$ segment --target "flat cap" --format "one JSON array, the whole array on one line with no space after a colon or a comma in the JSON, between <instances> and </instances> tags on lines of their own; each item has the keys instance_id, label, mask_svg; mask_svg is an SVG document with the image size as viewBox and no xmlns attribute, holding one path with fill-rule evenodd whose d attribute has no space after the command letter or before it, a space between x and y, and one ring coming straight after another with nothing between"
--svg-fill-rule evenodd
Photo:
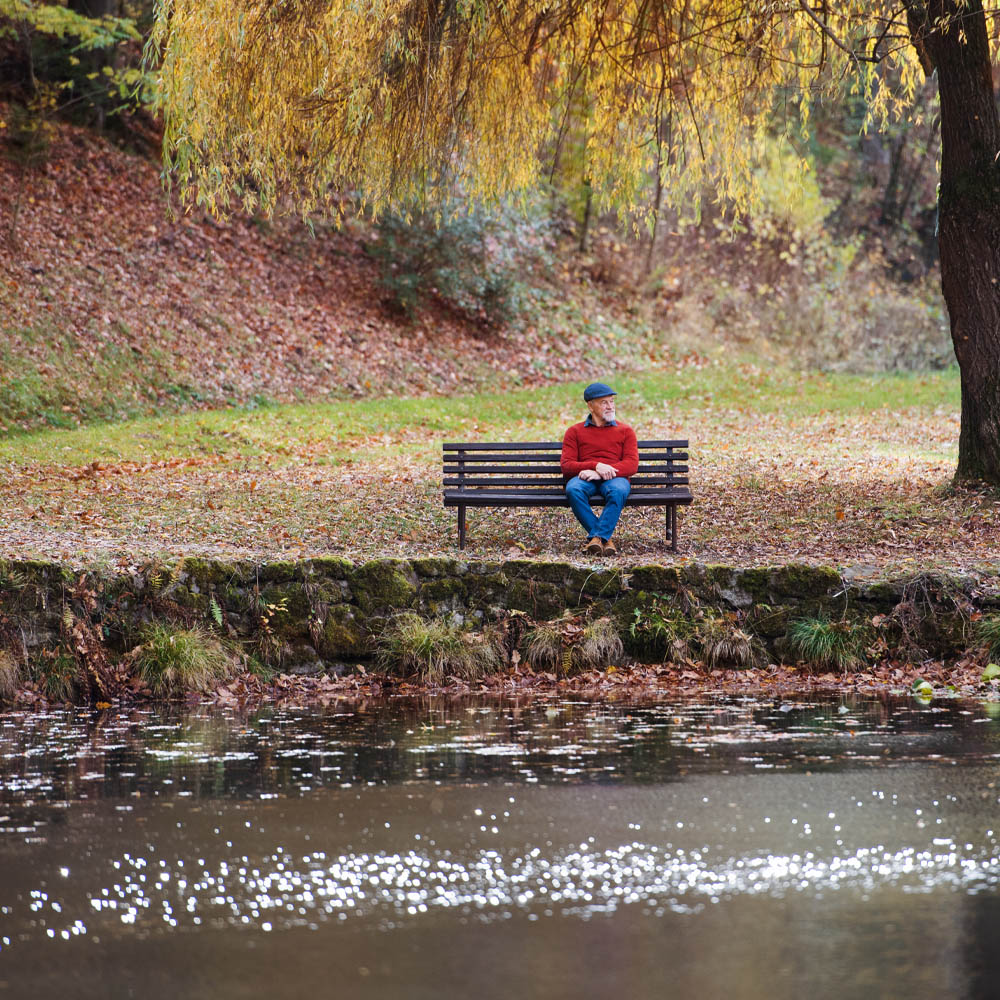
<instances>
[{"instance_id":1,"label":"flat cap","mask_svg":"<svg viewBox=\"0 0 1000 1000\"><path fill-rule=\"evenodd\" d=\"M590 384L585 388L583 396L585 403L592 400L618 394L609 386L603 383L596 382Z\"/></svg>"}]
</instances>

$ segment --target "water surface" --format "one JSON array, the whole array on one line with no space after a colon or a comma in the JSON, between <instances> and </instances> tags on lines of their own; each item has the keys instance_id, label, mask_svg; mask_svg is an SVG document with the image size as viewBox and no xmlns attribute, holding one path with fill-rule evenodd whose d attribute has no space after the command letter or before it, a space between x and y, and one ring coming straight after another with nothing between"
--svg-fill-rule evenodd
<instances>
[{"instance_id":1,"label":"water surface","mask_svg":"<svg viewBox=\"0 0 1000 1000\"><path fill-rule=\"evenodd\" d=\"M993 705L952 701L928 706L889 698L865 701L733 699L619 706L567 701L389 701L311 710L84 712L0 715L0 995L44 997L392 997L778 997L825 996L992 997L1000 992L995 943L1000 926L1000 725Z\"/></svg>"}]
</instances>

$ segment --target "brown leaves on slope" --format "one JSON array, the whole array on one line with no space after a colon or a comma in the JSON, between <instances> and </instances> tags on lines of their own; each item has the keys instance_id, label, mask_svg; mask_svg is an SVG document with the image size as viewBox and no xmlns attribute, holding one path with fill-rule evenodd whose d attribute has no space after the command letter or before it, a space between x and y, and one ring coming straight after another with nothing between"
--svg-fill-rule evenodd
<instances>
[{"instance_id":1,"label":"brown leaves on slope","mask_svg":"<svg viewBox=\"0 0 1000 1000\"><path fill-rule=\"evenodd\" d=\"M83 130L61 124L48 163L29 175L15 239L0 227L0 310L11 356L27 360L42 379L69 378L52 353L66 350L77 357L64 416L70 420L96 408L110 416L124 408L140 413L156 406L241 404L261 395L282 401L336 394L437 393L481 385L502 371L524 384L576 377L585 356L605 349L598 331L575 333L572 345L534 330L490 334L444 310L429 310L406 324L381 306L375 264L364 252L367 229L349 223L340 231L320 226L315 237L298 219L216 221L202 214L173 217L154 162L125 153ZM10 220L18 183L16 166L0 154L0 220ZM120 393L130 379L132 395Z\"/></svg>"}]
</instances>

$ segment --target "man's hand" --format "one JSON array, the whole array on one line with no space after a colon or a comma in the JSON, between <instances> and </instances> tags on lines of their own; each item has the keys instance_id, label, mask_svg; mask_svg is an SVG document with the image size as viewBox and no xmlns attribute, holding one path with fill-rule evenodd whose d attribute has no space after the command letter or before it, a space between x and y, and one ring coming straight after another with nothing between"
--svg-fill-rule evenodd
<instances>
[{"instance_id":1,"label":"man's hand","mask_svg":"<svg viewBox=\"0 0 1000 1000\"><path fill-rule=\"evenodd\" d=\"M604 463L597 463L595 476L605 480L609 480L615 478L618 474L617 468Z\"/></svg>"},{"instance_id":2,"label":"man's hand","mask_svg":"<svg viewBox=\"0 0 1000 1000\"><path fill-rule=\"evenodd\" d=\"M595 482L600 480L601 476L594 470L585 469L578 474L578 475L581 480Z\"/></svg>"}]
</instances>

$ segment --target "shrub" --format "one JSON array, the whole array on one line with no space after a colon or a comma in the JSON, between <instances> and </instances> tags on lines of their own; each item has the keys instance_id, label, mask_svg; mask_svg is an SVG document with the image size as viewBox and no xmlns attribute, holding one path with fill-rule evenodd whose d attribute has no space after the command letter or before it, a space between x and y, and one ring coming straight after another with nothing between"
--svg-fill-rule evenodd
<instances>
[{"instance_id":1,"label":"shrub","mask_svg":"<svg viewBox=\"0 0 1000 1000\"><path fill-rule=\"evenodd\" d=\"M379 264L381 285L389 305L410 317L431 300L436 300L469 319L494 327L512 321L522 308L523 276L544 252L547 222L527 218L522 212L504 205L489 211L478 205L469 210L456 200L445 206L442 217L422 213L388 214L376 222L378 240L365 249Z\"/></svg>"},{"instance_id":2,"label":"shrub","mask_svg":"<svg viewBox=\"0 0 1000 1000\"><path fill-rule=\"evenodd\" d=\"M787 634L790 646L795 655L812 666L824 669L845 671L861 669L867 662L866 650L870 639L870 632L866 626L846 620L830 621L823 618L807 617L791 622Z\"/></svg>"},{"instance_id":3,"label":"shrub","mask_svg":"<svg viewBox=\"0 0 1000 1000\"><path fill-rule=\"evenodd\" d=\"M141 632L142 643L128 655L139 677L156 693L208 689L213 682L224 680L232 674L235 662L218 639L199 627L185 628L159 623L150 623Z\"/></svg>"},{"instance_id":4,"label":"shrub","mask_svg":"<svg viewBox=\"0 0 1000 1000\"><path fill-rule=\"evenodd\" d=\"M425 619L415 613L407 612L397 616L389 622L377 641L377 663L383 670L416 676L425 681L440 681L449 675L465 679L475 679L500 668L503 662L502 654L494 637L488 633L475 634L464 629L447 618Z\"/></svg>"}]
</instances>

